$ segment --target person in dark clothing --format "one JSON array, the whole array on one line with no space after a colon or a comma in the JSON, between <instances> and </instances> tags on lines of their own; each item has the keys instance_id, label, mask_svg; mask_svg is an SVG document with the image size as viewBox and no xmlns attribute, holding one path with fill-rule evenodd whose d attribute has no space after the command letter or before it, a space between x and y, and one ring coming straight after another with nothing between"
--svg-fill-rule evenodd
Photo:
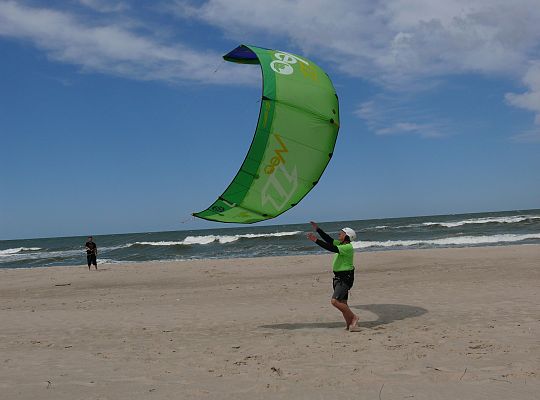
<instances>
[{"instance_id":1,"label":"person in dark clothing","mask_svg":"<svg viewBox=\"0 0 540 400\"><path fill-rule=\"evenodd\" d=\"M318 233L323 240L318 239L313 233L309 233L306 237L321 247L336 254L333 261L333 273L334 271L333 286L334 290L331 301L332 305L342 312L346 325L346 329L350 331L357 331L358 316L351 311L348 305L348 294L354 283L354 266L353 262L354 254L354 249L351 243L356 237L355 231L350 228L343 228L339 234L339 240L335 240L323 231L313 220L311 224L314 231Z\"/></svg>"},{"instance_id":2,"label":"person in dark clothing","mask_svg":"<svg viewBox=\"0 0 540 400\"><path fill-rule=\"evenodd\" d=\"M86 251L87 255L87 262L89 271L91 269L91 265L94 265L96 270L97 270L97 246L94 241L93 243L93 238L94 237L90 236L85 244Z\"/></svg>"}]
</instances>

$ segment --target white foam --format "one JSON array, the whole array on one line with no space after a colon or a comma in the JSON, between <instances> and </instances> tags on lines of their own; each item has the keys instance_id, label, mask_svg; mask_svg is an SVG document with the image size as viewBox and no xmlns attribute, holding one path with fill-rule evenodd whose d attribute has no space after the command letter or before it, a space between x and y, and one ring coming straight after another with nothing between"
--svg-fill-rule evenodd
<instances>
[{"instance_id":1,"label":"white foam","mask_svg":"<svg viewBox=\"0 0 540 400\"><path fill-rule=\"evenodd\" d=\"M230 243L238 240L240 238L235 235L233 236L218 236L217 239L221 244Z\"/></svg>"},{"instance_id":2,"label":"white foam","mask_svg":"<svg viewBox=\"0 0 540 400\"><path fill-rule=\"evenodd\" d=\"M84 249L77 250L71 250L53 251L17 252L19 253L6 254L0 259L0 263L9 262L29 260L34 260L50 258L67 258L73 256L80 255L84 255L85 253Z\"/></svg>"},{"instance_id":3,"label":"white foam","mask_svg":"<svg viewBox=\"0 0 540 400\"><path fill-rule=\"evenodd\" d=\"M134 244L130 244L130 246L137 245L142 245L161 246L170 246L186 244L181 241L161 241L159 242L135 242Z\"/></svg>"},{"instance_id":4,"label":"white foam","mask_svg":"<svg viewBox=\"0 0 540 400\"><path fill-rule=\"evenodd\" d=\"M85 248L66 250L61 250L39 251L43 248L35 247L21 247L17 248L13 248L2 250L0 250L0 259L2 263L8 262L28 260L34 260L50 258L67 258L75 256L84 256L86 252ZM123 245L119 246L115 246L98 248L99 252L102 253L122 248L128 247L128 245Z\"/></svg>"},{"instance_id":5,"label":"white foam","mask_svg":"<svg viewBox=\"0 0 540 400\"><path fill-rule=\"evenodd\" d=\"M234 242L242 238L250 239L255 238L272 237L292 236L303 232L299 231L294 231L290 232L281 232L271 233L251 234L229 235L216 235L194 236L189 236L181 241L169 241L147 242L136 242L135 244L141 245L160 246L192 245L197 244L203 245L215 242L219 242L220 244L224 244Z\"/></svg>"},{"instance_id":6,"label":"white foam","mask_svg":"<svg viewBox=\"0 0 540 400\"><path fill-rule=\"evenodd\" d=\"M15 248L3 250L0 250L0 264L15 262L38 260L51 258L64 259L76 257L78 258L85 259L86 251L84 248L65 250L39 251L43 248L26 248L22 247L20 248ZM126 245L119 246L115 246L99 248L98 261L100 263L114 263L119 261L110 260L110 259L101 258L100 254L108 253L110 251L126 247L129 247Z\"/></svg>"},{"instance_id":7,"label":"white foam","mask_svg":"<svg viewBox=\"0 0 540 400\"><path fill-rule=\"evenodd\" d=\"M131 246L130 244L126 244L124 245L115 246L103 247L99 247L98 250L100 252L107 252L119 249L126 248ZM83 249L84 251L86 250L84 249Z\"/></svg>"},{"instance_id":8,"label":"white foam","mask_svg":"<svg viewBox=\"0 0 540 400\"><path fill-rule=\"evenodd\" d=\"M270 237L276 237L287 236L291 236L302 233L302 231L294 231L290 232L281 232L262 234L254 234L234 235L236 236L245 238L249 238Z\"/></svg>"},{"instance_id":9,"label":"white foam","mask_svg":"<svg viewBox=\"0 0 540 400\"><path fill-rule=\"evenodd\" d=\"M509 224L514 223L518 223L533 219L540 219L540 216L532 215L523 215L519 216L499 217L493 217L475 218L452 222L426 222L421 225L428 226L437 225L450 228L455 227L471 224L503 223Z\"/></svg>"},{"instance_id":10,"label":"white foam","mask_svg":"<svg viewBox=\"0 0 540 400\"><path fill-rule=\"evenodd\" d=\"M219 240L219 236L210 235L206 235L208 236L189 236L184 239L183 244L189 245L194 244L200 244L202 245L211 243L217 240Z\"/></svg>"},{"instance_id":11,"label":"white foam","mask_svg":"<svg viewBox=\"0 0 540 400\"><path fill-rule=\"evenodd\" d=\"M390 226L386 228L396 229L411 228L426 226L440 226L450 228L461 226L469 224L477 224L498 223L505 224L518 223L523 222L529 220L540 220L540 215L521 215L519 216L497 217L492 217L474 218L457 221L441 222L431 222L417 223L405 225L390 227ZM373 229L379 229L386 226L378 226Z\"/></svg>"},{"instance_id":12,"label":"white foam","mask_svg":"<svg viewBox=\"0 0 540 400\"><path fill-rule=\"evenodd\" d=\"M111 259L101 258L98 257L97 261L98 265L103 264L126 264L135 263L137 262L131 261L120 261Z\"/></svg>"},{"instance_id":13,"label":"white foam","mask_svg":"<svg viewBox=\"0 0 540 400\"><path fill-rule=\"evenodd\" d=\"M38 251L42 249L38 247L33 247L29 248L25 247L19 247L17 248L11 248L3 250L0 250L0 256L6 256L15 254L28 251Z\"/></svg>"},{"instance_id":14,"label":"white foam","mask_svg":"<svg viewBox=\"0 0 540 400\"><path fill-rule=\"evenodd\" d=\"M464 246L471 245L492 244L503 243L513 243L526 240L535 239L540 239L540 233L534 234L503 234L487 236L462 236L428 240L411 240L367 241L353 242L353 248L375 248L380 247L384 248L391 247L406 247L426 245L431 246L443 246L460 245Z\"/></svg>"}]
</instances>

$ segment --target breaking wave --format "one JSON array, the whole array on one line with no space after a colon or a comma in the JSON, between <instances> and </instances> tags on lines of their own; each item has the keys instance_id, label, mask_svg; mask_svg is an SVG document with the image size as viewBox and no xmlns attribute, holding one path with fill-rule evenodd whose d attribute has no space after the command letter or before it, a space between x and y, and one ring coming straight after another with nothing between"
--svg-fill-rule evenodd
<instances>
[{"instance_id":1,"label":"breaking wave","mask_svg":"<svg viewBox=\"0 0 540 400\"><path fill-rule=\"evenodd\" d=\"M37 251L41 250L41 248L37 247L20 247L16 248L11 248L3 250L0 250L0 256L9 256L20 253L26 252Z\"/></svg>"},{"instance_id":2,"label":"breaking wave","mask_svg":"<svg viewBox=\"0 0 540 400\"><path fill-rule=\"evenodd\" d=\"M137 242L131 245L167 246L190 245L198 244L203 245L217 242L223 244L234 242L240 239L248 239L270 237L274 237L293 236L302 233L302 231L293 231L291 232L282 232L258 234L221 235L190 236L180 241L167 241L145 242Z\"/></svg>"},{"instance_id":3,"label":"breaking wave","mask_svg":"<svg viewBox=\"0 0 540 400\"><path fill-rule=\"evenodd\" d=\"M376 241L367 241L353 242L353 247L362 249L375 248L403 247L444 246L471 246L489 244L494 244L513 243L527 240L540 239L540 233L535 234L503 234L487 236L464 236L443 238L439 239L400 240Z\"/></svg>"},{"instance_id":4,"label":"breaking wave","mask_svg":"<svg viewBox=\"0 0 540 400\"><path fill-rule=\"evenodd\" d=\"M533 215L529 216L525 215L523 216L495 217L476 218L470 219L466 219L461 221L449 222L426 222L420 225L427 226L431 226L435 225L450 228L461 226L469 224L511 224L516 223L527 222L533 220L540 220L540 216Z\"/></svg>"},{"instance_id":5,"label":"breaking wave","mask_svg":"<svg viewBox=\"0 0 540 400\"><path fill-rule=\"evenodd\" d=\"M517 216L485 217L477 218L473 218L454 221L432 221L395 226L389 225L381 225L372 227L364 228L365 231L374 230L400 230L412 228L431 227L436 227L451 228L460 227L466 225L477 225L490 224L494 225L499 224L503 225L524 223L531 222L540 222L540 215L519 215Z\"/></svg>"}]
</instances>

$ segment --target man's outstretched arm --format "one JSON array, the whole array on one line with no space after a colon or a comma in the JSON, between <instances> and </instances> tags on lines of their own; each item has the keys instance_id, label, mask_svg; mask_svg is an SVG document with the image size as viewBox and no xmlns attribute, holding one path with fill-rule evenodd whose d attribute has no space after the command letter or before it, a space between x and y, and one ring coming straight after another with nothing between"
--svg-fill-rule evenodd
<instances>
[{"instance_id":1,"label":"man's outstretched arm","mask_svg":"<svg viewBox=\"0 0 540 400\"><path fill-rule=\"evenodd\" d=\"M339 253L339 249L335 245L316 238L316 236L312 233L307 234L308 239L309 239L321 247L327 250L332 252Z\"/></svg>"},{"instance_id":2,"label":"man's outstretched arm","mask_svg":"<svg viewBox=\"0 0 540 400\"><path fill-rule=\"evenodd\" d=\"M318 227L317 232L321 237L327 244L332 244L333 246L334 239L331 237L320 228L319 229Z\"/></svg>"},{"instance_id":3,"label":"man's outstretched arm","mask_svg":"<svg viewBox=\"0 0 540 400\"><path fill-rule=\"evenodd\" d=\"M314 231L318 233L325 242L329 244L333 244L334 239L331 237L320 228L316 222L310 221L312 222L310 222Z\"/></svg>"}]
</instances>

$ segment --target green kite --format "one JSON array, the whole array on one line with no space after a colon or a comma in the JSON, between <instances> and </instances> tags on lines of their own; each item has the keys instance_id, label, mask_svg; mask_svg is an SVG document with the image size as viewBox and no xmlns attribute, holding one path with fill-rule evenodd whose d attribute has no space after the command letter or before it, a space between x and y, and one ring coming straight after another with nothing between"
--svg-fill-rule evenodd
<instances>
[{"instance_id":1,"label":"green kite","mask_svg":"<svg viewBox=\"0 0 540 400\"><path fill-rule=\"evenodd\" d=\"M254 137L245 159L239 171L223 194L208 209L192 214L203 219L220 222L249 224L273 218L298 204L318 182L332 156L339 129L339 106L336 92L327 74L310 60L287 52L245 45L241 45L223 57L228 61L247 64L260 64L263 77L263 92L258 123Z\"/></svg>"}]
</instances>

